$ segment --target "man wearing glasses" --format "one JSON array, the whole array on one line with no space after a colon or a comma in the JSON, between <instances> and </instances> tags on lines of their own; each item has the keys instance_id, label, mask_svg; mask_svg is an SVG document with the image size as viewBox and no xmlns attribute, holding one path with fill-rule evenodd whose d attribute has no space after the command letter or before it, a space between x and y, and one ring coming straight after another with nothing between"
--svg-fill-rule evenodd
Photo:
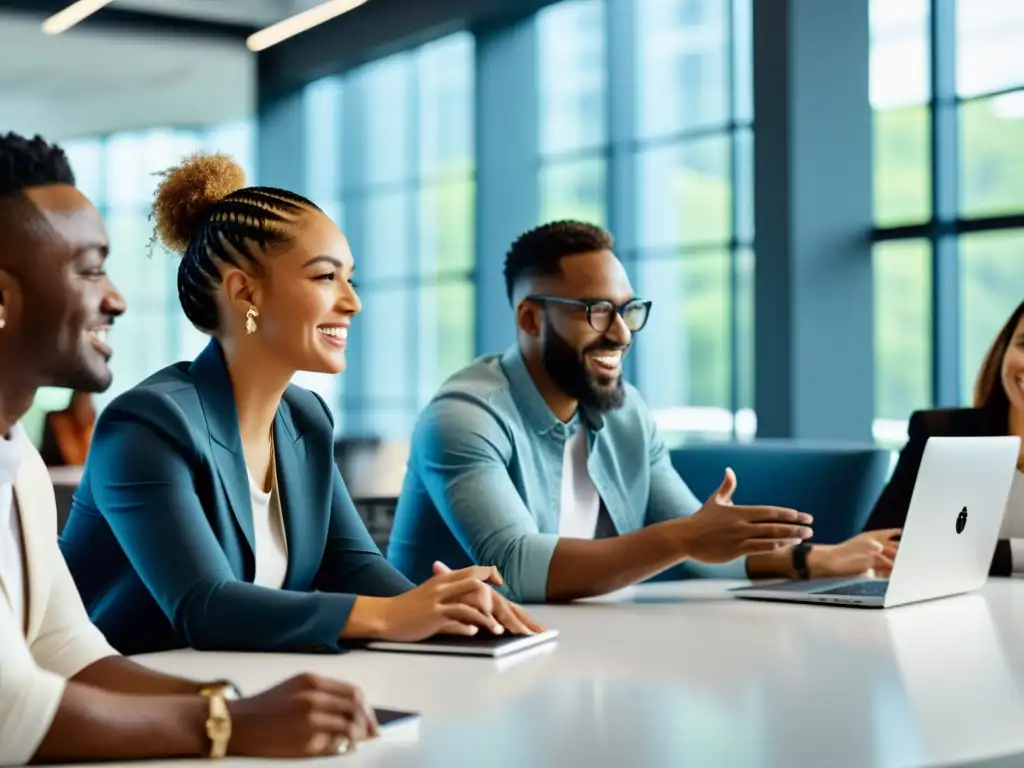
<instances>
[{"instance_id":1,"label":"man wearing glasses","mask_svg":"<svg viewBox=\"0 0 1024 768\"><path fill-rule=\"evenodd\" d=\"M506 289L516 315L518 341L503 354L483 357L449 379L422 413L414 431L408 468L389 543L388 558L417 584L430 577L438 560L456 569L473 564L497 566L511 597L524 602L572 600L612 592L680 565L684 576L732 578L848 575L885 565L882 545L866 535L837 546L807 546L812 518L789 508L732 505L736 479L730 469L717 492L702 506L671 466L668 453L637 390L622 379L622 359L650 316L651 302L635 296L624 266L614 254L611 235L596 225L561 220L526 232L512 246L505 260Z\"/></svg>"}]
</instances>

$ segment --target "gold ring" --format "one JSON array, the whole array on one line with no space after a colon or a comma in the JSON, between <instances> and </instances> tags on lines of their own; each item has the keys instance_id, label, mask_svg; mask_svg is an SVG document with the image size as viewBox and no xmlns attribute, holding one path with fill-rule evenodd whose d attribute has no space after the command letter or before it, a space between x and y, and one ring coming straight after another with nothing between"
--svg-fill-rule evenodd
<instances>
[{"instance_id":1,"label":"gold ring","mask_svg":"<svg viewBox=\"0 0 1024 768\"><path fill-rule=\"evenodd\" d=\"M351 743L350 739L344 736L337 736L334 741L334 752L342 755L346 754L350 751Z\"/></svg>"}]
</instances>

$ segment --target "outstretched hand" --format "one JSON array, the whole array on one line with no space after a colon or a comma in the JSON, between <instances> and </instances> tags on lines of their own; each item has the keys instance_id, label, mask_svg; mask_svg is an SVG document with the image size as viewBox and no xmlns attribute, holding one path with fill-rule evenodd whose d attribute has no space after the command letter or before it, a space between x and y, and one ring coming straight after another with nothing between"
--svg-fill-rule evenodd
<instances>
[{"instance_id":1,"label":"outstretched hand","mask_svg":"<svg viewBox=\"0 0 1024 768\"><path fill-rule=\"evenodd\" d=\"M813 519L810 515L783 507L735 505L732 500L738 483L732 468L727 468L722 484L693 517L680 519L680 524L687 527L687 547L689 556L706 563L723 563L742 556L768 553L810 538Z\"/></svg>"}]
</instances>

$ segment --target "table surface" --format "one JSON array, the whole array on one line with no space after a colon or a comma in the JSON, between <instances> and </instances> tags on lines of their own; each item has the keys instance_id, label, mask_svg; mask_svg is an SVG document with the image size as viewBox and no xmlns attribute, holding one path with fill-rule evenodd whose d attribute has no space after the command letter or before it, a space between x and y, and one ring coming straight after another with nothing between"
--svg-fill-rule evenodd
<instances>
[{"instance_id":1,"label":"table surface","mask_svg":"<svg viewBox=\"0 0 1024 768\"><path fill-rule=\"evenodd\" d=\"M346 756L314 761L349 766L387 766L397 768L479 766L638 766L841 767L1024 765L1024 581L992 580L978 593L883 611L737 600L725 591L736 583L704 581L642 585L596 600L562 606L536 606L531 611L541 622L562 632L557 643L502 660L355 651L341 656L175 652L137 657L154 668L201 679L232 677L247 691L257 691L303 670L330 675L360 684L373 705L420 711L424 716L414 727L401 729ZM224 767L253 761L228 759Z\"/></svg>"}]
</instances>

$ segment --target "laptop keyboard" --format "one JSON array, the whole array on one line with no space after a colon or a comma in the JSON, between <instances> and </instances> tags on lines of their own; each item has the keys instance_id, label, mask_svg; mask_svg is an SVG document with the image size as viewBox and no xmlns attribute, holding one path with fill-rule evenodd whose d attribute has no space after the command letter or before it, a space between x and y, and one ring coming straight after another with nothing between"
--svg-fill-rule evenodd
<instances>
[{"instance_id":1,"label":"laptop keyboard","mask_svg":"<svg viewBox=\"0 0 1024 768\"><path fill-rule=\"evenodd\" d=\"M873 580L853 583L818 592L815 594L828 595L855 596L878 597L884 597L888 586L888 582L881 580Z\"/></svg>"}]
</instances>

